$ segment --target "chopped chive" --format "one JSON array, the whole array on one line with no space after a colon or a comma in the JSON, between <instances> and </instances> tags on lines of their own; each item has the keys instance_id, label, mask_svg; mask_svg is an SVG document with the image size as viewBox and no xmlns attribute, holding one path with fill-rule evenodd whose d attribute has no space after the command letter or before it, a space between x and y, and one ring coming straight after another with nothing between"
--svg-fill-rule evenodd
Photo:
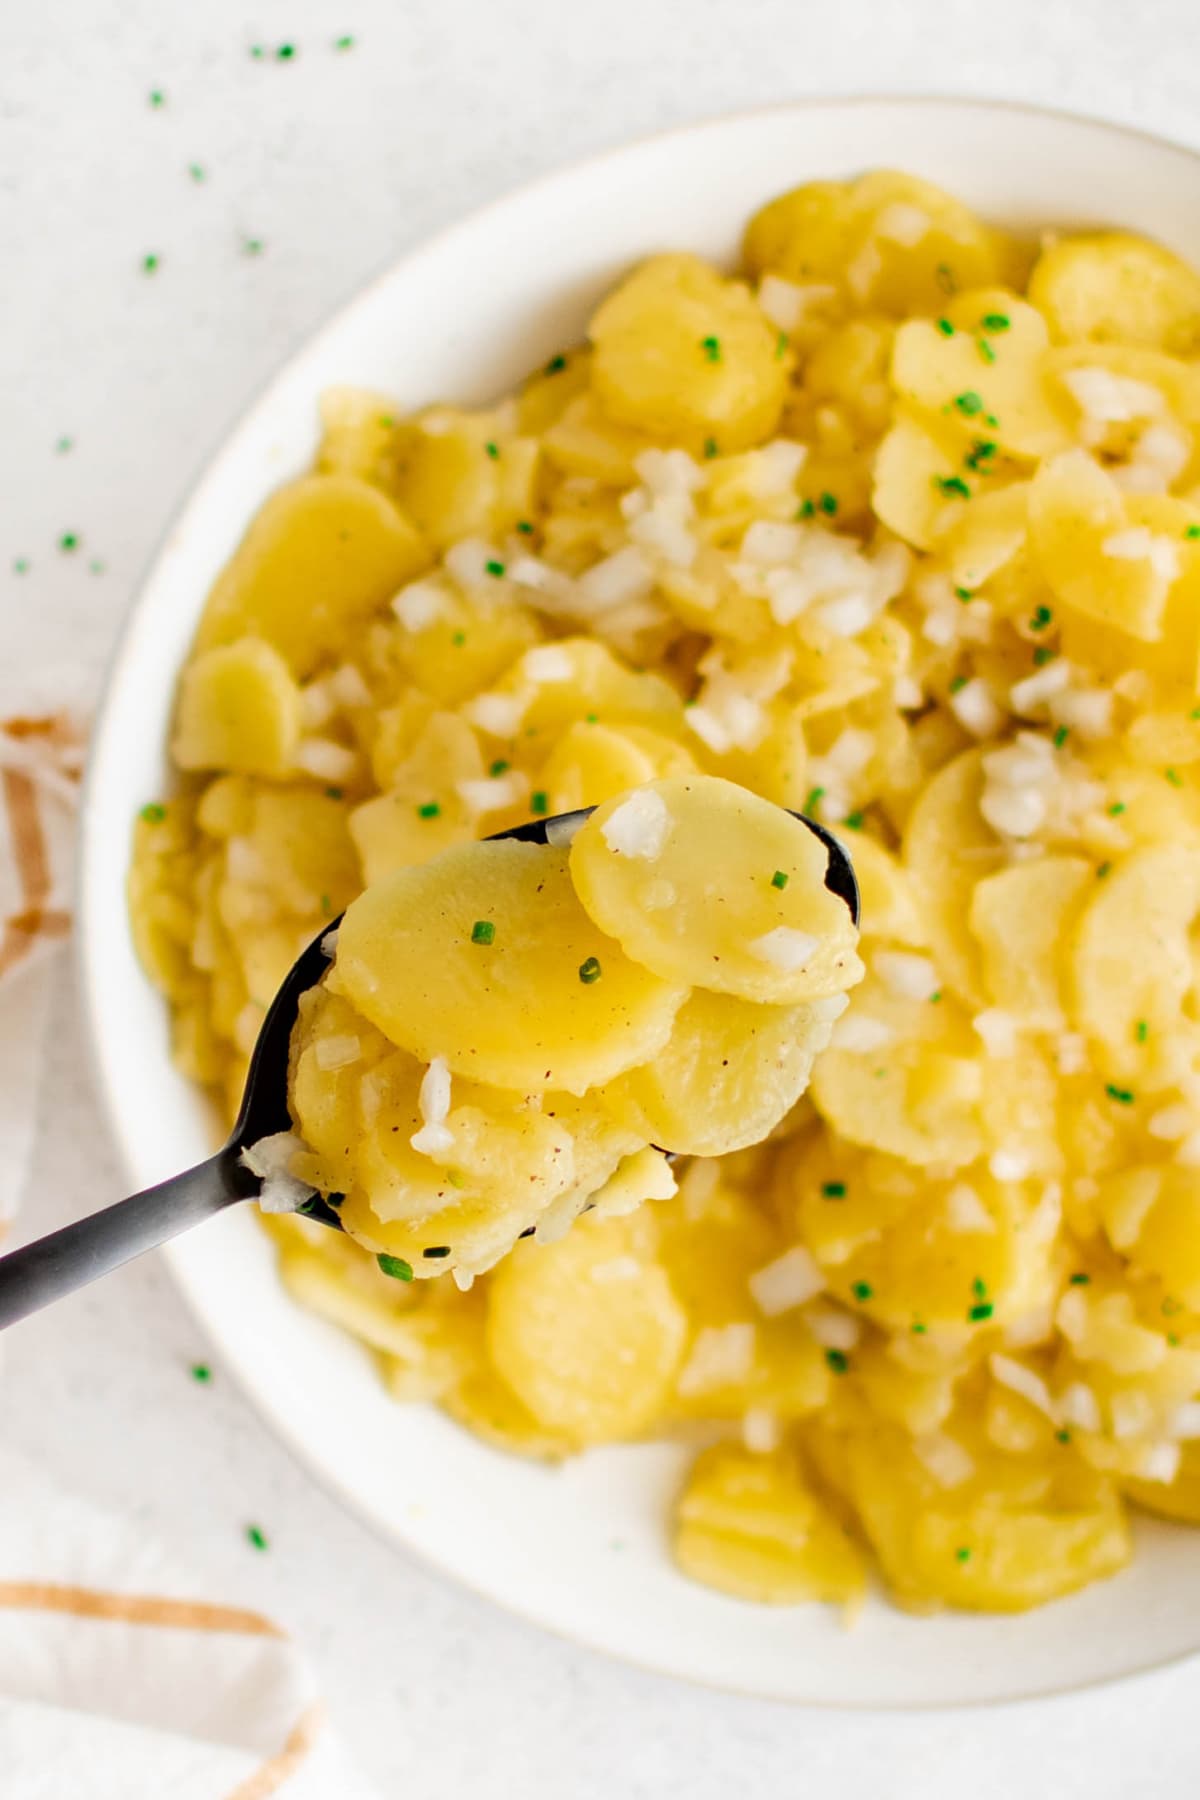
<instances>
[{"instance_id":1,"label":"chopped chive","mask_svg":"<svg viewBox=\"0 0 1200 1800\"><path fill-rule=\"evenodd\" d=\"M1041 668L1054 659L1057 653L1053 647L1041 645L1034 649L1032 660L1035 668Z\"/></svg>"},{"instance_id":2,"label":"chopped chive","mask_svg":"<svg viewBox=\"0 0 1200 1800\"><path fill-rule=\"evenodd\" d=\"M960 497L965 499L970 497L970 490L966 482L959 476L946 476L936 475L931 478L933 486L944 495Z\"/></svg>"},{"instance_id":3,"label":"chopped chive","mask_svg":"<svg viewBox=\"0 0 1200 1800\"><path fill-rule=\"evenodd\" d=\"M523 535L529 535L533 533L534 527L531 521L525 520L519 520L516 524L516 530Z\"/></svg>"},{"instance_id":4,"label":"chopped chive","mask_svg":"<svg viewBox=\"0 0 1200 1800\"><path fill-rule=\"evenodd\" d=\"M250 45L249 53L253 59L260 60L265 56L265 50L263 46L259 44Z\"/></svg>"},{"instance_id":5,"label":"chopped chive","mask_svg":"<svg viewBox=\"0 0 1200 1800\"><path fill-rule=\"evenodd\" d=\"M489 775L494 778L502 775L509 770L510 764L508 760L502 758L498 758L489 765Z\"/></svg>"},{"instance_id":6,"label":"chopped chive","mask_svg":"<svg viewBox=\"0 0 1200 1800\"><path fill-rule=\"evenodd\" d=\"M150 91L148 97L149 103L151 107L157 109L162 107L165 103L165 93L161 90L156 89Z\"/></svg>"},{"instance_id":7,"label":"chopped chive","mask_svg":"<svg viewBox=\"0 0 1200 1800\"><path fill-rule=\"evenodd\" d=\"M955 586L954 591L955 595L961 602L966 603L972 600L974 596L973 592L970 588L963 586Z\"/></svg>"},{"instance_id":8,"label":"chopped chive","mask_svg":"<svg viewBox=\"0 0 1200 1800\"><path fill-rule=\"evenodd\" d=\"M440 804L435 801L419 804L416 809L417 816L422 819L431 819L439 816L441 811Z\"/></svg>"},{"instance_id":9,"label":"chopped chive","mask_svg":"<svg viewBox=\"0 0 1200 1800\"><path fill-rule=\"evenodd\" d=\"M330 895L324 892L320 897L320 906L322 914L328 917L332 912L332 904Z\"/></svg>"},{"instance_id":10,"label":"chopped chive","mask_svg":"<svg viewBox=\"0 0 1200 1800\"><path fill-rule=\"evenodd\" d=\"M957 292L957 282L949 265L940 262L935 268L935 279L941 291L949 296Z\"/></svg>"},{"instance_id":11,"label":"chopped chive","mask_svg":"<svg viewBox=\"0 0 1200 1800\"><path fill-rule=\"evenodd\" d=\"M550 358L544 367L544 374L553 375L563 371L567 365L565 354L556 354Z\"/></svg>"},{"instance_id":12,"label":"chopped chive","mask_svg":"<svg viewBox=\"0 0 1200 1800\"><path fill-rule=\"evenodd\" d=\"M936 322L936 329L944 336L949 337L955 334L955 327L947 318L941 317Z\"/></svg>"},{"instance_id":13,"label":"chopped chive","mask_svg":"<svg viewBox=\"0 0 1200 1800\"><path fill-rule=\"evenodd\" d=\"M910 1330L912 1334L921 1335L926 1334L928 1328L925 1323L918 1321L913 1321L910 1326Z\"/></svg>"},{"instance_id":14,"label":"chopped chive","mask_svg":"<svg viewBox=\"0 0 1200 1800\"><path fill-rule=\"evenodd\" d=\"M1064 725L1060 725L1056 730L1053 736L1053 743L1056 748L1061 748L1066 742L1069 736L1069 728Z\"/></svg>"},{"instance_id":15,"label":"chopped chive","mask_svg":"<svg viewBox=\"0 0 1200 1800\"><path fill-rule=\"evenodd\" d=\"M1127 809L1126 803L1118 801L1110 804L1107 809L1108 815L1114 817L1119 816L1124 813Z\"/></svg>"},{"instance_id":16,"label":"chopped chive","mask_svg":"<svg viewBox=\"0 0 1200 1800\"><path fill-rule=\"evenodd\" d=\"M154 824L163 822L167 816L166 806L160 803L153 802L145 804L140 810L140 818L146 822Z\"/></svg>"},{"instance_id":17,"label":"chopped chive","mask_svg":"<svg viewBox=\"0 0 1200 1800\"><path fill-rule=\"evenodd\" d=\"M930 994L928 998L930 1004L935 1004L940 1003L943 997L942 991L939 989Z\"/></svg>"},{"instance_id":18,"label":"chopped chive","mask_svg":"<svg viewBox=\"0 0 1200 1800\"><path fill-rule=\"evenodd\" d=\"M143 256L141 267L146 274L153 274L158 270L160 263L160 257L155 253L148 253Z\"/></svg>"},{"instance_id":19,"label":"chopped chive","mask_svg":"<svg viewBox=\"0 0 1200 1800\"><path fill-rule=\"evenodd\" d=\"M844 1351L834 1348L826 1348L825 1353L825 1359L828 1366L835 1374L843 1374L847 1372L849 1365L848 1357Z\"/></svg>"},{"instance_id":20,"label":"chopped chive","mask_svg":"<svg viewBox=\"0 0 1200 1800\"><path fill-rule=\"evenodd\" d=\"M1105 1091L1107 1096L1122 1105L1129 1105L1134 1103L1135 1097L1133 1090L1121 1087L1111 1082L1106 1084Z\"/></svg>"},{"instance_id":21,"label":"chopped chive","mask_svg":"<svg viewBox=\"0 0 1200 1800\"><path fill-rule=\"evenodd\" d=\"M977 350L982 360L989 365L994 363L996 359L996 353L991 344L984 338L978 338L977 343Z\"/></svg>"},{"instance_id":22,"label":"chopped chive","mask_svg":"<svg viewBox=\"0 0 1200 1800\"><path fill-rule=\"evenodd\" d=\"M1069 1285L1077 1286L1081 1286L1090 1284L1091 1277L1088 1273L1080 1271L1072 1273L1069 1277Z\"/></svg>"},{"instance_id":23,"label":"chopped chive","mask_svg":"<svg viewBox=\"0 0 1200 1800\"><path fill-rule=\"evenodd\" d=\"M1200 539L1200 524L1191 524L1184 530L1184 538L1191 540Z\"/></svg>"},{"instance_id":24,"label":"chopped chive","mask_svg":"<svg viewBox=\"0 0 1200 1800\"><path fill-rule=\"evenodd\" d=\"M1010 319L1008 315L993 312L984 315L980 322L981 329L990 333L997 333L1007 331L1010 327Z\"/></svg>"},{"instance_id":25,"label":"chopped chive","mask_svg":"<svg viewBox=\"0 0 1200 1800\"><path fill-rule=\"evenodd\" d=\"M714 459L719 453L719 448L715 438L710 437L705 439L704 448L704 457L707 459Z\"/></svg>"},{"instance_id":26,"label":"chopped chive","mask_svg":"<svg viewBox=\"0 0 1200 1800\"><path fill-rule=\"evenodd\" d=\"M268 1548L268 1541L265 1534L259 1526L255 1524L246 1526L246 1536L249 1543L257 1550L264 1551Z\"/></svg>"},{"instance_id":27,"label":"chopped chive","mask_svg":"<svg viewBox=\"0 0 1200 1800\"><path fill-rule=\"evenodd\" d=\"M1062 1444L1069 1444L1071 1440L1071 1432L1066 1428L1060 1428L1055 1432L1056 1440Z\"/></svg>"},{"instance_id":28,"label":"chopped chive","mask_svg":"<svg viewBox=\"0 0 1200 1800\"><path fill-rule=\"evenodd\" d=\"M864 818L862 811L855 810L846 815L842 823L848 828L856 831L862 829Z\"/></svg>"},{"instance_id":29,"label":"chopped chive","mask_svg":"<svg viewBox=\"0 0 1200 1800\"><path fill-rule=\"evenodd\" d=\"M949 691L952 695L958 692L967 685L967 677L961 674L954 677L949 684Z\"/></svg>"},{"instance_id":30,"label":"chopped chive","mask_svg":"<svg viewBox=\"0 0 1200 1800\"><path fill-rule=\"evenodd\" d=\"M598 723L598 714L595 712L588 712L585 716L585 721L588 723Z\"/></svg>"},{"instance_id":31,"label":"chopped chive","mask_svg":"<svg viewBox=\"0 0 1200 1800\"><path fill-rule=\"evenodd\" d=\"M488 920L477 920L473 924L469 940L474 944L487 946L493 944L495 937L495 926L493 922Z\"/></svg>"},{"instance_id":32,"label":"chopped chive","mask_svg":"<svg viewBox=\"0 0 1200 1800\"><path fill-rule=\"evenodd\" d=\"M494 460L498 460L500 455L500 449L498 443L492 440L488 440L485 444L485 451L488 457Z\"/></svg>"},{"instance_id":33,"label":"chopped chive","mask_svg":"<svg viewBox=\"0 0 1200 1800\"><path fill-rule=\"evenodd\" d=\"M1189 719L1193 721L1200 720L1200 706L1192 709L1189 715Z\"/></svg>"},{"instance_id":34,"label":"chopped chive","mask_svg":"<svg viewBox=\"0 0 1200 1800\"><path fill-rule=\"evenodd\" d=\"M815 513L815 504L811 498L806 498L799 504L795 516L796 520L804 520L811 519Z\"/></svg>"},{"instance_id":35,"label":"chopped chive","mask_svg":"<svg viewBox=\"0 0 1200 1800\"><path fill-rule=\"evenodd\" d=\"M1097 879L1104 879L1111 871L1112 865L1111 861L1104 861L1097 867L1096 874Z\"/></svg>"},{"instance_id":36,"label":"chopped chive","mask_svg":"<svg viewBox=\"0 0 1200 1800\"><path fill-rule=\"evenodd\" d=\"M344 790L339 786L327 786L324 790L325 796L333 800L341 800L344 795Z\"/></svg>"},{"instance_id":37,"label":"chopped chive","mask_svg":"<svg viewBox=\"0 0 1200 1800\"><path fill-rule=\"evenodd\" d=\"M466 641L466 633L460 630L453 632L451 640L453 647L461 647L465 645Z\"/></svg>"},{"instance_id":38,"label":"chopped chive","mask_svg":"<svg viewBox=\"0 0 1200 1800\"><path fill-rule=\"evenodd\" d=\"M1144 1043L1148 1040L1149 1030L1148 1020L1142 1019L1136 1023L1136 1038L1139 1043Z\"/></svg>"},{"instance_id":39,"label":"chopped chive","mask_svg":"<svg viewBox=\"0 0 1200 1800\"><path fill-rule=\"evenodd\" d=\"M977 1298L982 1298L986 1296L987 1288L986 1282L980 1277L976 1277L973 1281L972 1286L973 1291Z\"/></svg>"},{"instance_id":40,"label":"chopped chive","mask_svg":"<svg viewBox=\"0 0 1200 1800\"><path fill-rule=\"evenodd\" d=\"M56 454L64 454L68 453L73 449L74 441L70 436L61 436L56 440L55 447Z\"/></svg>"},{"instance_id":41,"label":"chopped chive","mask_svg":"<svg viewBox=\"0 0 1200 1800\"><path fill-rule=\"evenodd\" d=\"M954 404L963 415L970 417L982 412L984 405L982 397L975 390L966 390L955 396Z\"/></svg>"},{"instance_id":42,"label":"chopped chive","mask_svg":"<svg viewBox=\"0 0 1200 1800\"><path fill-rule=\"evenodd\" d=\"M998 446L994 442L986 440L977 440L964 458L964 466L975 472L981 472L986 475L996 472L983 466L996 454Z\"/></svg>"},{"instance_id":43,"label":"chopped chive","mask_svg":"<svg viewBox=\"0 0 1200 1800\"><path fill-rule=\"evenodd\" d=\"M209 1365L202 1363L196 1363L191 1366L190 1372L192 1379L201 1384L206 1384L211 1380L212 1372Z\"/></svg>"},{"instance_id":44,"label":"chopped chive","mask_svg":"<svg viewBox=\"0 0 1200 1800\"><path fill-rule=\"evenodd\" d=\"M955 1555L956 1559L960 1564L964 1564L969 1561L972 1553L970 1547L966 1546L959 1546L955 1551Z\"/></svg>"},{"instance_id":45,"label":"chopped chive","mask_svg":"<svg viewBox=\"0 0 1200 1800\"><path fill-rule=\"evenodd\" d=\"M838 510L838 500L834 495L828 492L823 492L820 497L818 503L820 510L830 517L834 516Z\"/></svg>"},{"instance_id":46,"label":"chopped chive","mask_svg":"<svg viewBox=\"0 0 1200 1800\"><path fill-rule=\"evenodd\" d=\"M1029 620L1028 624L1031 631L1040 631L1046 628L1053 620L1053 610L1045 604L1039 604L1035 609Z\"/></svg>"},{"instance_id":47,"label":"chopped chive","mask_svg":"<svg viewBox=\"0 0 1200 1800\"><path fill-rule=\"evenodd\" d=\"M495 559L489 559L485 564L485 570L491 576L495 578L500 578L504 576L505 572L505 565L502 561Z\"/></svg>"},{"instance_id":48,"label":"chopped chive","mask_svg":"<svg viewBox=\"0 0 1200 1800\"><path fill-rule=\"evenodd\" d=\"M29 560L21 556L14 559L12 567L14 572L19 575L29 572L30 566Z\"/></svg>"},{"instance_id":49,"label":"chopped chive","mask_svg":"<svg viewBox=\"0 0 1200 1800\"><path fill-rule=\"evenodd\" d=\"M242 243L243 253L249 256L256 256L262 253L265 247L264 241L254 237L245 237Z\"/></svg>"},{"instance_id":50,"label":"chopped chive","mask_svg":"<svg viewBox=\"0 0 1200 1800\"><path fill-rule=\"evenodd\" d=\"M821 1191L823 1196L832 1199L844 1198L847 1192L845 1181L833 1180L822 1183Z\"/></svg>"},{"instance_id":51,"label":"chopped chive","mask_svg":"<svg viewBox=\"0 0 1200 1800\"><path fill-rule=\"evenodd\" d=\"M721 360L721 347L719 338L712 334L701 339L701 347L709 361L715 363Z\"/></svg>"},{"instance_id":52,"label":"chopped chive","mask_svg":"<svg viewBox=\"0 0 1200 1800\"><path fill-rule=\"evenodd\" d=\"M993 1302L977 1302L969 1308L967 1316L969 1322L985 1322L993 1317L994 1309Z\"/></svg>"},{"instance_id":53,"label":"chopped chive","mask_svg":"<svg viewBox=\"0 0 1200 1800\"><path fill-rule=\"evenodd\" d=\"M70 553L77 549L79 541L77 534L69 532L61 535L59 541L59 548L64 552Z\"/></svg>"},{"instance_id":54,"label":"chopped chive","mask_svg":"<svg viewBox=\"0 0 1200 1800\"><path fill-rule=\"evenodd\" d=\"M586 985L592 984L598 980L602 973L601 965L598 959L593 956L586 959L579 967L578 973L580 981Z\"/></svg>"},{"instance_id":55,"label":"chopped chive","mask_svg":"<svg viewBox=\"0 0 1200 1800\"><path fill-rule=\"evenodd\" d=\"M355 38L349 34L345 34L334 40L333 46L336 50L345 51L354 47L355 43ZM431 1254L428 1251L424 1254Z\"/></svg>"},{"instance_id":56,"label":"chopped chive","mask_svg":"<svg viewBox=\"0 0 1200 1800\"><path fill-rule=\"evenodd\" d=\"M1182 787L1183 783L1182 778L1174 768L1168 768L1164 770L1165 779L1171 784L1176 787Z\"/></svg>"},{"instance_id":57,"label":"chopped chive","mask_svg":"<svg viewBox=\"0 0 1200 1800\"><path fill-rule=\"evenodd\" d=\"M778 332L775 349L775 360L782 360L786 352L789 341L788 334L782 331Z\"/></svg>"},{"instance_id":58,"label":"chopped chive","mask_svg":"<svg viewBox=\"0 0 1200 1800\"><path fill-rule=\"evenodd\" d=\"M411 1283L413 1279L413 1271L409 1262L402 1258L385 1253L379 1253L376 1258L377 1264L382 1273L392 1278Z\"/></svg>"},{"instance_id":59,"label":"chopped chive","mask_svg":"<svg viewBox=\"0 0 1200 1800\"><path fill-rule=\"evenodd\" d=\"M771 880L772 887L781 890L787 888L789 877L786 872L777 869L773 874Z\"/></svg>"},{"instance_id":60,"label":"chopped chive","mask_svg":"<svg viewBox=\"0 0 1200 1800\"><path fill-rule=\"evenodd\" d=\"M545 816L549 810L548 796L546 792L541 790L535 790L530 796L530 812L536 816Z\"/></svg>"},{"instance_id":61,"label":"chopped chive","mask_svg":"<svg viewBox=\"0 0 1200 1800\"><path fill-rule=\"evenodd\" d=\"M296 54L296 47L290 43L283 43L277 47L276 54L277 60L284 61L292 60Z\"/></svg>"},{"instance_id":62,"label":"chopped chive","mask_svg":"<svg viewBox=\"0 0 1200 1800\"><path fill-rule=\"evenodd\" d=\"M442 1245L424 1248L422 1254L426 1259L441 1259L451 1255L451 1245Z\"/></svg>"},{"instance_id":63,"label":"chopped chive","mask_svg":"<svg viewBox=\"0 0 1200 1800\"><path fill-rule=\"evenodd\" d=\"M855 1299L864 1303L873 1297L873 1289L870 1283L861 1280L853 1283L851 1291Z\"/></svg>"},{"instance_id":64,"label":"chopped chive","mask_svg":"<svg viewBox=\"0 0 1200 1800\"><path fill-rule=\"evenodd\" d=\"M813 812L825 795L825 788L821 786L814 786L807 794L802 811L806 814Z\"/></svg>"}]
</instances>

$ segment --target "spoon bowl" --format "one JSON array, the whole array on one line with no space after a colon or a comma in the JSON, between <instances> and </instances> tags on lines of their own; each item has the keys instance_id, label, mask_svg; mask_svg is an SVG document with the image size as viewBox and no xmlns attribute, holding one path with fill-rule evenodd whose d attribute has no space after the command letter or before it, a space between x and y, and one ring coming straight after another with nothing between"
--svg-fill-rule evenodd
<instances>
[{"instance_id":1,"label":"spoon bowl","mask_svg":"<svg viewBox=\"0 0 1200 1800\"><path fill-rule=\"evenodd\" d=\"M228 1141L214 1156L178 1175L0 1257L0 1330L233 1205L260 1196L263 1180L246 1165L243 1153L255 1143L292 1128L288 1096L289 1047L302 995L321 981L334 953L327 943L345 915L339 915L311 942L291 968L268 1009L251 1058L241 1105ZM856 926L859 921L859 891L852 864L839 840L824 827L798 813L793 815L818 836L829 852L825 886L846 904ZM566 845L594 807L532 820L495 835L490 841L508 838L540 844ZM305 1216L329 1227L342 1230L338 1208L319 1194L304 1205Z\"/></svg>"}]
</instances>

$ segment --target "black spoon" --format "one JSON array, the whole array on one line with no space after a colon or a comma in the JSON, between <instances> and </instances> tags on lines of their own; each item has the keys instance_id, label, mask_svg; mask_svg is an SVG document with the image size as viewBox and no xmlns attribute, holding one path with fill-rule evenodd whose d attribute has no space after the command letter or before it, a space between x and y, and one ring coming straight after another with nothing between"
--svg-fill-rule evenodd
<instances>
[{"instance_id":1,"label":"black spoon","mask_svg":"<svg viewBox=\"0 0 1200 1800\"><path fill-rule=\"evenodd\" d=\"M182 1173L0 1257L0 1330L235 1204L258 1197L263 1183L242 1161L243 1152L263 1138L292 1129L287 1090L289 1044L301 995L320 981L329 966L329 955L321 946L340 921L333 920L296 961L271 1004L253 1052L241 1106L229 1140L214 1156ZM819 823L795 814L829 849L825 886L845 902L856 925L859 918L859 888L848 856L839 841ZM534 843L565 842L594 808L530 821L495 836ZM341 1230L337 1209L318 1197L305 1205L305 1216Z\"/></svg>"}]
</instances>

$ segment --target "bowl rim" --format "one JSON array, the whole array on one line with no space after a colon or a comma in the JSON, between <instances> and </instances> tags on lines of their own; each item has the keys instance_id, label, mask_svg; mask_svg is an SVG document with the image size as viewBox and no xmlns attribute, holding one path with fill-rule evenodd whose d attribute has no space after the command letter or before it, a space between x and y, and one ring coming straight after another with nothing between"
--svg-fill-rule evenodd
<instances>
[{"instance_id":1,"label":"bowl rim","mask_svg":"<svg viewBox=\"0 0 1200 1800\"><path fill-rule=\"evenodd\" d=\"M79 802L79 841L72 886L71 966L78 1013L83 1022L88 1066L119 1166L127 1177L132 1167L113 1078L96 975L100 950L94 921L103 908L90 902L95 793L99 787L102 745L113 728L116 679L133 646L154 580L183 521L203 501L229 445L271 405L298 358L371 301L378 291L515 202L525 201L641 151L772 116L883 107L907 111L981 112L1092 129L1200 165L1200 148L1140 125L1091 112L999 95L960 94L947 91L901 91L885 89L803 95L708 113L661 130L645 131L543 170L462 211L384 260L326 309L316 323L295 337L199 456L130 586L130 596L103 668L93 714ZM298 1466L390 1550L401 1552L497 1611L590 1654L658 1679L792 1710L857 1714L941 1714L1044 1705L1117 1685L1132 1686L1171 1668L1200 1661L1200 1645L1168 1653L1134 1669L1093 1675L1059 1688L1038 1687L991 1696L936 1700L815 1700L769 1692L731 1679L675 1671L598 1641L509 1598L498 1598L443 1554L390 1527L320 1459L283 1409L256 1384L239 1358L228 1369L242 1394ZM172 1280L193 1319L206 1334L211 1329L168 1242L160 1249Z\"/></svg>"}]
</instances>

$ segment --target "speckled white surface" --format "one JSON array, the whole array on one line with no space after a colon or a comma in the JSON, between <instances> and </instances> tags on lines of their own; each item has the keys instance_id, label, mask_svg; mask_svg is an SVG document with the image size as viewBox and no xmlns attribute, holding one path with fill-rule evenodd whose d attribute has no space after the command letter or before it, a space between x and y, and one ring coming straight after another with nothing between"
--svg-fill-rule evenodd
<instances>
[{"instance_id":1,"label":"speckled white surface","mask_svg":"<svg viewBox=\"0 0 1200 1800\"><path fill-rule=\"evenodd\" d=\"M874 89L999 94L1092 111L1195 141L1195 0L1009 0L988 10L973 0L689 0L259 0L254 12L229 0L44 0L0 15L0 395L0 673L20 662L37 694L93 691L138 572L205 457L267 374L365 276L443 221L563 160L690 117L806 93ZM1200 1790L1200 1745L1189 1722L1200 1696L1197 1665L1072 1699L992 1712L879 1718L799 1712L702 1693L626 1670L533 1632L415 1566L344 1514L271 1442L218 1363L209 1388L188 1380L189 1363L210 1353L157 1263L147 1261L12 1333L0 1388L0 1436L43 1459L60 1479L176 1538L215 1592L272 1611L309 1646L343 1730L387 1795L442 1800L467 1791L544 1800L803 1793L842 1800L998 1800L1016 1789L1046 1800L1183 1800ZM60 982L26 1228L45 1229L118 1194L118 1173L96 1108L65 969ZM252 1518L270 1534L269 1554L251 1551L242 1532ZM55 548L63 531L82 539L71 556Z\"/></svg>"}]
</instances>

